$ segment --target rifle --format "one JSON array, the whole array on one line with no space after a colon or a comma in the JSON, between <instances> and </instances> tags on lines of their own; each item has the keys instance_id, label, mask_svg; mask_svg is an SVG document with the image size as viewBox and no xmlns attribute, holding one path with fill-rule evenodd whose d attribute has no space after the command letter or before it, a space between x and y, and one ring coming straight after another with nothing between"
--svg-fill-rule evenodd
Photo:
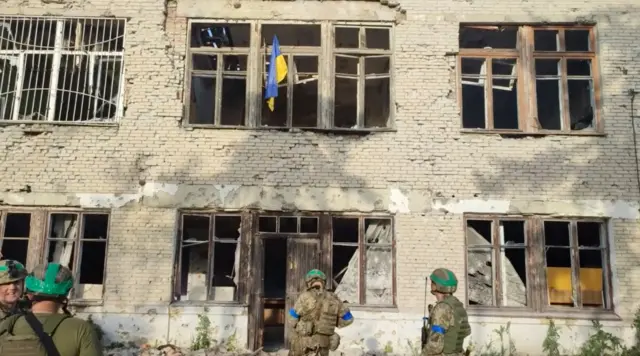
<instances>
[{"instance_id":1,"label":"rifle","mask_svg":"<svg viewBox=\"0 0 640 356\"><path fill-rule=\"evenodd\" d=\"M425 277L425 289L424 302L423 325L421 331L421 349L423 349L427 343L428 338L429 334L429 323L428 321L429 319L427 315L427 299L428 283L429 279ZM430 309L429 307L429 311L430 313Z\"/></svg>"}]
</instances>

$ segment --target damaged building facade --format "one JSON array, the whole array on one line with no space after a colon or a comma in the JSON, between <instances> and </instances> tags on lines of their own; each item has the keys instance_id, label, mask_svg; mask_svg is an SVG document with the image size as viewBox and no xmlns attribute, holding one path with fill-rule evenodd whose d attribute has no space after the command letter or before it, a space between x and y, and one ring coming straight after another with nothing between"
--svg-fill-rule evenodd
<instances>
[{"instance_id":1,"label":"damaged building facade","mask_svg":"<svg viewBox=\"0 0 640 356\"><path fill-rule=\"evenodd\" d=\"M639 6L631 1L603 2L475 0L442 2L429 0L373 1L152 0L137 2L114 0L0 0L0 246L2 254L32 266L44 260L70 265L77 278L71 302L76 311L100 324L108 341L192 343L199 317L209 317L211 340L240 347L274 349L286 343L285 313L301 290L301 280L308 268L322 268L330 277L330 287L349 304L358 322L341 331L341 350L384 351L407 355L418 346L425 295L425 278L435 267L449 267L460 277L458 296L468 304L476 349L498 340L496 331L510 323L511 338L519 352L540 353L550 318L560 327L561 344L576 348L590 335L592 318L626 341L634 338L630 324L640 296L639 177L634 120L640 113L634 91L640 91ZM274 35L289 68L271 112L263 97Z\"/></svg>"}]
</instances>

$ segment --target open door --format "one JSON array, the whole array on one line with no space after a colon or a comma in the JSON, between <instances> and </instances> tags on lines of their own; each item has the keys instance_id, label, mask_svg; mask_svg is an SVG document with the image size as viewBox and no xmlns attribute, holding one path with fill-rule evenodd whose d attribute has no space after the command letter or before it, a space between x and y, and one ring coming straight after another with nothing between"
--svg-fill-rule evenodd
<instances>
[{"instance_id":1,"label":"open door","mask_svg":"<svg viewBox=\"0 0 640 356\"><path fill-rule=\"evenodd\" d=\"M289 238L287 242L287 258L286 301L285 312L287 313L293 306L300 293L304 291L304 278L307 272L312 269L320 268L320 248L319 239L311 238ZM289 330L285 326L285 345L289 348Z\"/></svg>"}]
</instances>

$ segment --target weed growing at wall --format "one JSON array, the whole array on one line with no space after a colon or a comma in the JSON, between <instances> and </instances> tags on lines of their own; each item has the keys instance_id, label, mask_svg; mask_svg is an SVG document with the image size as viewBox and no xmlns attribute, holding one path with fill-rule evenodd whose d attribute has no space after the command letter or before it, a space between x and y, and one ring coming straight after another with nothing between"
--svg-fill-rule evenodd
<instances>
[{"instance_id":1,"label":"weed growing at wall","mask_svg":"<svg viewBox=\"0 0 640 356\"><path fill-rule=\"evenodd\" d=\"M579 353L580 356L592 356L615 355L621 355L626 350L620 338L602 329L602 324L596 320L592 320L592 327L595 331L581 347Z\"/></svg>"},{"instance_id":2,"label":"weed growing at wall","mask_svg":"<svg viewBox=\"0 0 640 356\"><path fill-rule=\"evenodd\" d=\"M391 342L387 342L387 344L385 346L383 351L387 354L389 354L393 353L393 346L392 348Z\"/></svg>"},{"instance_id":3,"label":"weed growing at wall","mask_svg":"<svg viewBox=\"0 0 640 356\"><path fill-rule=\"evenodd\" d=\"M191 344L191 350L193 351L205 349L209 349L212 345L212 342L210 336L210 332L211 322L206 314L203 313L198 315L198 324L196 327L196 335ZM208 311L205 308L205 313Z\"/></svg>"},{"instance_id":4,"label":"weed growing at wall","mask_svg":"<svg viewBox=\"0 0 640 356\"><path fill-rule=\"evenodd\" d=\"M499 338L500 345L499 346L499 350L495 350L493 347L493 341L490 341L483 349L479 351L479 356L511 356L516 355L517 351L515 344L511 336L510 331L510 321L505 326L501 326L498 328L492 331L497 334ZM505 343L505 337L508 337L508 343Z\"/></svg>"},{"instance_id":5,"label":"weed growing at wall","mask_svg":"<svg viewBox=\"0 0 640 356\"><path fill-rule=\"evenodd\" d=\"M604 331L601 323L596 320L592 320L592 327L593 331L585 343L581 345L578 352L575 356L640 356L640 309L637 309L632 325L635 332L635 341L633 347L628 347L623 344L623 340L609 332ZM560 336L559 332L560 328L556 326L552 319L550 320L547 334L543 343L543 350L547 356L564 356L560 351L560 344L559 342Z\"/></svg>"},{"instance_id":6,"label":"weed growing at wall","mask_svg":"<svg viewBox=\"0 0 640 356\"><path fill-rule=\"evenodd\" d=\"M560 345L559 341L560 337L559 328L555 325L554 321L550 319L549 322L549 326L547 330L546 336L543 342L543 350L547 356L561 356L560 349Z\"/></svg>"},{"instance_id":7,"label":"weed growing at wall","mask_svg":"<svg viewBox=\"0 0 640 356\"><path fill-rule=\"evenodd\" d=\"M226 345L224 345L227 351L231 352L235 352L239 349L238 344L236 333L234 330L234 333L228 337L224 343Z\"/></svg>"}]
</instances>

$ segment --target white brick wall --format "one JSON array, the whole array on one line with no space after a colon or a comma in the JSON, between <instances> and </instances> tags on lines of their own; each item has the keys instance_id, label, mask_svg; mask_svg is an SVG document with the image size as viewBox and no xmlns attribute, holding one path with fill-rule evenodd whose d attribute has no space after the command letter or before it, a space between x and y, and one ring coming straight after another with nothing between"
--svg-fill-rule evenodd
<instances>
[{"instance_id":1,"label":"white brick wall","mask_svg":"<svg viewBox=\"0 0 640 356\"><path fill-rule=\"evenodd\" d=\"M126 112L118 127L39 126L46 132L32 137L22 133L27 126L0 126L0 200L21 205L77 205L107 197L113 208L104 306L87 312L105 312L105 318L132 318L146 313L144 306L159 305L165 310L169 299L177 207L232 206L223 199L213 199L204 192L214 184L269 187L273 195L286 190L294 195L271 200L296 204L295 189L341 187L360 199L354 205L368 208L389 199L386 189L398 186L408 198L411 212L398 214L396 225L399 310L414 324L422 307L424 276L436 266L445 265L464 276L464 245L461 213L433 210L434 203L472 207L480 200L493 200L523 212L613 216L612 230L614 239L617 312L627 320L638 304L640 285L638 222L632 203L639 200L629 104L628 89L640 90L639 50L640 6L630 1L547 1L475 0L461 1L405 0L400 3L407 16L395 28L397 132L375 134L364 137L240 130L187 130L180 127L185 47L186 19L177 15L175 2L106 0L76 1L47 5L35 0L4 0L0 14L87 16L111 15L129 17L126 36ZM459 22L568 22L586 18L597 22L606 137L571 137L561 136L514 139L493 135L461 134L456 94L454 59L444 53L457 51ZM359 20L393 19L397 12L376 3L356 2L338 11L337 4L328 1L312 5L286 1L284 9L273 10L280 3L242 0L238 9L223 1L190 0L177 4L180 12L220 18L297 19L311 16ZM314 194L315 205L344 211L351 201L331 194ZM137 332L148 338L173 335L165 326L157 325ZM145 194L144 183L175 184L179 189ZM233 199L235 206L261 199L250 189ZM33 193L18 193L23 186L30 185ZM389 338L404 345L400 334ZM526 346L538 343L522 337ZM114 193L130 197L118 200ZM304 11L303 6L312 6L314 11ZM168 18L162 15L168 5Z\"/></svg>"}]
</instances>

